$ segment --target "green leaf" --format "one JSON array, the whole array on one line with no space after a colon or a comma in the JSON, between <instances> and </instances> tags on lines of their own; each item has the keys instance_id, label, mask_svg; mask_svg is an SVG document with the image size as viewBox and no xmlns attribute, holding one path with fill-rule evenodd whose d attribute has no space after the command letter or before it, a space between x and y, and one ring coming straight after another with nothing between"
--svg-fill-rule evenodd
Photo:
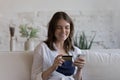
<instances>
[{"instance_id":1,"label":"green leaf","mask_svg":"<svg viewBox=\"0 0 120 80\"><path fill-rule=\"evenodd\" d=\"M81 34L77 34L75 37L74 41L74 45L81 49L90 49L93 43L94 39L96 35L95 34L89 42L87 39L86 35L82 30L82 33ZM78 39L78 37L79 37L79 38Z\"/></svg>"},{"instance_id":2,"label":"green leaf","mask_svg":"<svg viewBox=\"0 0 120 80\"><path fill-rule=\"evenodd\" d=\"M29 26L25 24L24 26L24 24L19 26L20 31L19 32L21 33L21 37L24 37L28 39L31 38L37 38L37 35L38 29L32 28L34 27L29 27Z\"/></svg>"},{"instance_id":3,"label":"green leaf","mask_svg":"<svg viewBox=\"0 0 120 80\"><path fill-rule=\"evenodd\" d=\"M30 33L30 38L36 38L37 36L38 29L32 29Z\"/></svg>"},{"instance_id":4,"label":"green leaf","mask_svg":"<svg viewBox=\"0 0 120 80\"><path fill-rule=\"evenodd\" d=\"M88 48L89 49L90 49L93 43L94 39L96 35L96 33L91 40L89 45Z\"/></svg>"}]
</instances>

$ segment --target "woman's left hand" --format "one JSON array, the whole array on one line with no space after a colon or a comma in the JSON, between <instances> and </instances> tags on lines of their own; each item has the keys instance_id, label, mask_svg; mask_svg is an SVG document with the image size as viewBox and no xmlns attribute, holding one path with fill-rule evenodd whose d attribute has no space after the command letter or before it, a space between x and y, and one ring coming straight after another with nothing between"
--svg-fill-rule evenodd
<instances>
[{"instance_id":1,"label":"woman's left hand","mask_svg":"<svg viewBox=\"0 0 120 80\"><path fill-rule=\"evenodd\" d=\"M85 58L80 56L81 57L79 57L74 61L74 65L78 67L78 69L82 69L85 63Z\"/></svg>"}]
</instances>

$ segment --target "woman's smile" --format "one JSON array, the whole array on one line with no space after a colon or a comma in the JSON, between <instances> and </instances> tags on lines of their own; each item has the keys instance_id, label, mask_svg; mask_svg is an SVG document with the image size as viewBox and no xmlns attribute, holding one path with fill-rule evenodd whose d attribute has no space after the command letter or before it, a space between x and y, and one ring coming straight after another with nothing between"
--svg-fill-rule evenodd
<instances>
[{"instance_id":1,"label":"woman's smile","mask_svg":"<svg viewBox=\"0 0 120 80\"><path fill-rule=\"evenodd\" d=\"M70 24L66 21L64 19L60 19L57 24L57 27L55 32L55 36L57 40L65 41L68 37L70 33Z\"/></svg>"}]
</instances>

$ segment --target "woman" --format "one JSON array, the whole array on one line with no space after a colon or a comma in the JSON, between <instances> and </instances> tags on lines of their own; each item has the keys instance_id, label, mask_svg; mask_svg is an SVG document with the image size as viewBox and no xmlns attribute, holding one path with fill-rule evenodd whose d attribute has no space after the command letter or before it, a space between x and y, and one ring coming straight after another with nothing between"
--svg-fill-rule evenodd
<instances>
[{"instance_id":1,"label":"woman","mask_svg":"<svg viewBox=\"0 0 120 80\"><path fill-rule=\"evenodd\" d=\"M32 72L32 80L81 80L82 78L81 72L83 67L85 63L85 60L83 58L79 57L77 58L78 55L82 53L81 52L80 49L79 49L72 44L73 43L72 39L74 31L74 26L72 21L70 17L64 12L56 12L53 16L48 25L48 37L46 41L42 42L36 47L33 61ZM71 55L72 57L72 61L67 61L61 57L66 55Z\"/></svg>"}]
</instances>

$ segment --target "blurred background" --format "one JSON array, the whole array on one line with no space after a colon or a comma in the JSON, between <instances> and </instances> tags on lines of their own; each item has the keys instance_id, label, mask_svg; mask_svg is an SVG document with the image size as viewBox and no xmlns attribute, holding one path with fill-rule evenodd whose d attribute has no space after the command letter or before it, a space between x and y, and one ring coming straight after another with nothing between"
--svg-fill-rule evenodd
<instances>
[{"instance_id":1,"label":"blurred background","mask_svg":"<svg viewBox=\"0 0 120 80\"><path fill-rule=\"evenodd\" d=\"M118 0L0 0L0 51L10 51L10 34L9 27L11 26L15 28L14 39L14 44L15 50L13 51L24 51L24 43L26 40L26 39L20 36L19 27L22 24L26 24L30 25L30 26L38 29L39 30L38 34L38 38L35 38L34 41L35 44L34 47L41 41L45 40L47 35L47 25L53 14L57 11L64 11L70 15L73 20L75 27L75 36L77 33L81 33L81 31L84 31L88 39L95 34L96 34L93 44L91 49L119 49L120 47L120 34L119 36L120 28L120 1Z\"/></svg>"}]
</instances>

